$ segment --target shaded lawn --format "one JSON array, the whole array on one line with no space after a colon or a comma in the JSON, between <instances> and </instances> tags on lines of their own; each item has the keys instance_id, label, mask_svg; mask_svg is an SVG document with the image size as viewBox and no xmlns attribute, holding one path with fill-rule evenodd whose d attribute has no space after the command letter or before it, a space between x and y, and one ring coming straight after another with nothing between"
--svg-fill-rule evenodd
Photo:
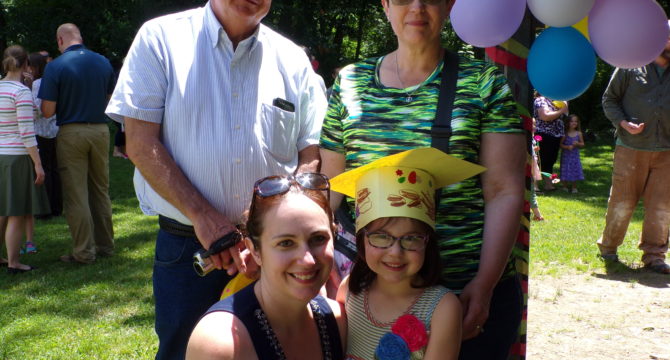
<instances>
[{"instance_id":1,"label":"shaded lawn","mask_svg":"<svg viewBox=\"0 0 670 360\"><path fill-rule=\"evenodd\" d=\"M0 273L0 359L152 359L158 345L153 330L153 303L151 283L151 271L155 236L157 227L155 219L141 214L132 187L133 166L130 161L111 157L110 162L110 196L112 200L113 221L117 252L114 257L100 258L92 265L65 264L57 258L71 250L72 245L68 227L63 217L36 221L35 241L39 250L37 254L22 255L22 262L39 267L37 271L10 277L3 269Z\"/></svg>"}]
</instances>

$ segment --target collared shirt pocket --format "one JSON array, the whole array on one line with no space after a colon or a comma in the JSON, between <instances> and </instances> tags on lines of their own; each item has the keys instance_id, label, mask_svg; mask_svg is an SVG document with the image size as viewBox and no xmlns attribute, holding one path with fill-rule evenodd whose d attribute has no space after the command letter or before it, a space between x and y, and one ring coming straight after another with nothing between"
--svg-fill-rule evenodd
<instances>
[{"instance_id":1,"label":"collared shirt pocket","mask_svg":"<svg viewBox=\"0 0 670 360\"><path fill-rule=\"evenodd\" d=\"M264 150L268 152L277 160L281 162L289 162L295 159L297 155L297 141L298 131L295 118L295 113L283 110L277 107L267 104L262 104L262 130L263 134Z\"/></svg>"}]
</instances>

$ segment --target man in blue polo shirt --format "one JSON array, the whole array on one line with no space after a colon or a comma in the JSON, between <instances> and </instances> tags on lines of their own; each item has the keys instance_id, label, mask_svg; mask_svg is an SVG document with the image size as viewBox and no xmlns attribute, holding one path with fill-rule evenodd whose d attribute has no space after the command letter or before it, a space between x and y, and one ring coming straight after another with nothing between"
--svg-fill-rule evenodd
<instances>
[{"instance_id":1,"label":"man in blue polo shirt","mask_svg":"<svg viewBox=\"0 0 670 360\"><path fill-rule=\"evenodd\" d=\"M76 25L67 23L60 26L57 30L58 47L62 55L49 63L46 67L38 97L42 99L41 109L45 118L57 114L57 123L60 128L57 137L57 159L62 182L64 211L74 243L72 254L61 256L62 261L88 264L94 262L97 256L111 256L114 250L111 203L108 193L109 181L108 153L109 145L109 132L104 111L114 86L113 69L107 59L85 47L79 30Z\"/></svg>"}]
</instances>

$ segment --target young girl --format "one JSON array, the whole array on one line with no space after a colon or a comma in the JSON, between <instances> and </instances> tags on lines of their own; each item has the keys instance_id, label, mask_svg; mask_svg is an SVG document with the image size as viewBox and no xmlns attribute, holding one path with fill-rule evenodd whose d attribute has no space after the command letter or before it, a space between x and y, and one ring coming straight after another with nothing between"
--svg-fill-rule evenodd
<instances>
[{"instance_id":1,"label":"young girl","mask_svg":"<svg viewBox=\"0 0 670 360\"><path fill-rule=\"evenodd\" d=\"M561 180L565 185L564 189L573 193L578 193L576 182L584 179L582 167L580 159L580 148L584 147L584 142L578 115L573 114L569 116L565 126L565 134L561 140L561 146L562 150L561 157L560 176ZM569 185L571 189L567 189Z\"/></svg>"},{"instance_id":2,"label":"young girl","mask_svg":"<svg viewBox=\"0 0 670 360\"><path fill-rule=\"evenodd\" d=\"M7 273L18 274L34 270L36 268L19 262L20 246L25 230L25 219L34 215L48 213L49 205L43 185L45 175L42 166L34 134L33 113L34 106L31 91L21 83L22 74L28 70L28 55L21 46L13 45L5 49L2 65L6 75L0 82L0 92L4 93L0 100L0 108L4 108L0 116L0 200L0 210L1 224L6 219L5 241L7 250L7 261L0 259L0 263L7 264Z\"/></svg>"},{"instance_id":3,"label":"young girl","mask_svg":"<svg viewBox=\"0 0 670 360\"><path fill-rule=\"evenodd\" d=\"M480 171L475 169L466 174L449 173L447 169L454 169L445 160L455 161L466 167L474 165L453 158L433 148L424 148L393 155L340 175L331 181L332 189L356 198L356 238L358 254L349 277L342 282L337 299L345 305L348 322L347 359L386 359L389 352L404 352L404 358L439 359L457 359L460 347L462 312L458 298L445 287L437 285L440 269L440 260L434 228L434 189L459 181Z\"/></svg>"},{"instance_id":4,"label":"young girl","mask_svg":"<svg viewBox=\"0 0 670 360\"><path fill-rule=\"evenodd\" d=\"M532 117L532 124L531 141L532 139L531 153L532 157L531 170L532 178L531 176L532 185L530 195L530 205L533 216L533 220L540 221L545 220L540 211L537 199L537 193L539 190L537 183L538 181L542 180L542 175L538 163L539 140L542 138L539 135L535 136L536 124L536 119Z\"/></svg>"}]
</instances>

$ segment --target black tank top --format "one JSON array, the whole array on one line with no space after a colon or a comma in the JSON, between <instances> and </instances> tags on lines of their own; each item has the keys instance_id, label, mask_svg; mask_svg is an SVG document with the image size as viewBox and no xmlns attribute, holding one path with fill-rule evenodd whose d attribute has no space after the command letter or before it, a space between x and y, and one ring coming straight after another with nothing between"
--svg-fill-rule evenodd
<instances>
[{"instance_id":1,"label":"black tank top","mask_svg":"<svg viewBox=\"0 0 670 360\"><path fill-rule=\"evenodd\" d=\"M258 358L264 360L284 360L286 357L274 332L254 293L254 283L227 298L216 303L204 315L214 312L221 311L232 313L243 323L249 334ZM343 358L342 348L339 330L335 317L326 299L318 295L309 302L319 334L324 360L339 360Z\"/></svg>"}]
</instances>

